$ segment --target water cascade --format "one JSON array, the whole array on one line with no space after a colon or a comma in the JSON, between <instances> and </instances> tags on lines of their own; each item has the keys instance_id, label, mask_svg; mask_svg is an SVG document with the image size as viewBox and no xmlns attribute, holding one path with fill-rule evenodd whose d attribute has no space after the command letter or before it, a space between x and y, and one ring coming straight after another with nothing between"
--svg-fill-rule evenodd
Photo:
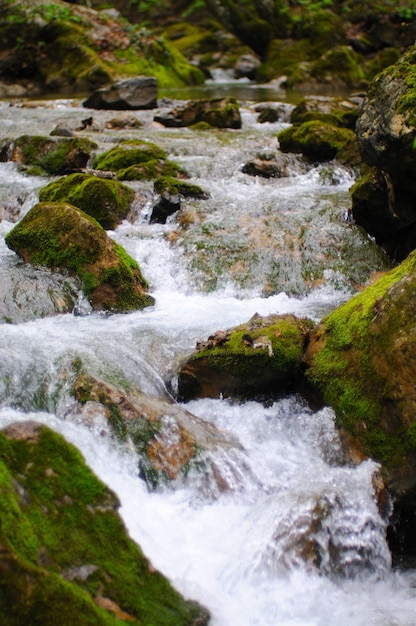
<instances>
[{"instance_id":1,"label":"water cascade","mask_svg":"<svg viewBox=\"0 0 416 626\"><path fill-rule=\"evenodd\" d=\"M157 303L153 307L126 315L93 314L79 292L79 285L67 277L68 297L77 300L77 314L49 313L48 304L30 296L30 288L44 279L49 294L55 290L52 273L24 266L2 241L0 248L1 341L0 346L0 427L17 420L36 419L60 432L80 449L90 467L120 497L121 514L131 536L184 596L197 600L211 610L212 626L414 626L416 611L416 572L393 570L386 538L387 521L377 507L377 464L369 460L353 467L345 461L330 408L314 412L299 397L288 397L267 406L251 401L239 405L222 398L189 402L185 408L238 440L239 448L212 451L212 461L227 477L227 489L220 489L210 476L194 470L185 479L151 492L139 475L140 460L131 446L114 442L100 414L86 422L74 409L71 394L71 364L78 356L96 373L109 380L123 379L151 396L163 397L174 391L178 363L208 334L247 321L253 314L292 313L317 320L353 294L355 289L389 264L372 242L343 218L354 174L339 167L311 165L293 157L288 177L266 180L242 174L242 165L261 151L278 151L276 132L288 122L258 124L252 103L244 102L242 131L195 131L188 129L165 129L152 123L152 112L137 113L144 125L138 130L89 132L103 151L121 138L136 137L156 142L187 170L193 182L210 191L208 200L186 200L179 213L164 224L149 224L152 184L141 184L140 189L146 199L135 216L110 233L139 263ZM88 114L77 101L47 101L32 108L1 105L0 135L7 138L27 133L48 135L57 122L75 126ZM36 201L45 179L22 174L13 163L0 163L1 235L5 235ZM97 125L114 116L112 112L93 112Z\"/></svg>"}]
</instances>

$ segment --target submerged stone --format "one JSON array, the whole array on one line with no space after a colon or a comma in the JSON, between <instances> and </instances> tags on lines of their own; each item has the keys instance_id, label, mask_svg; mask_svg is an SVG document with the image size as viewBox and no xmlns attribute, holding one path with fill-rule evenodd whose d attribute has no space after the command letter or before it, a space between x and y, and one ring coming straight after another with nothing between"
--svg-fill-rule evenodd
<instances>
[{"instance_id":1,"label":"submerged stone","mask_svg":"<svg viewBox=\"0 0 416 626\"><path fill-rule=\"evenodd\" d=\"M158 484L179 479L184 480L191 467L200 467L199 474L203 468L205 473L212 475L212 480L224 488L227 483L226 471L215 469L206 454L217 449L239 448L239 444L212 425L186 410L169 398L152 397L132 388L127 390L105 381L86 371L80 371L76 377L72 387L74 396L79 403L79 408L71 408L78 418L86 422L90 405L95 407L94 414L104 411L111 433L120 441L131 441L140 455L140 468L141 476L151 488L155 488Z\"/></svg>"}]
</instances>

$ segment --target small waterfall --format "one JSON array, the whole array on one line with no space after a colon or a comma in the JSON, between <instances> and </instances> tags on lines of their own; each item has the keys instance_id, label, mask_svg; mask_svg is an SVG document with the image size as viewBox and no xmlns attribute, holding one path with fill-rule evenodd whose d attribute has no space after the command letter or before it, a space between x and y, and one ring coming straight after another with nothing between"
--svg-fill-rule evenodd
<instances>
[{"instance_id":1,"label":"small waterfall","mask_svg":"<svg viewBox=\"0 0 416 626\"><path fill-rule=\"evenodd\" d=\"M125 137L155 141L188 170L192 181L211 192L208 200L185 200L179 212L164 225L147 223L154 191L146 182L145 202L133 218L110 233L139 263L157 301L153 307L126 315L102 315L92 312L79 293L79 284L67 281L72 303L67 312L42 308L29 297L34 290L24 286L25 298L15 300L19 285L48 285L44 290L54 292L56 275L22 265L3 242L0 246L0 303L8 313L1 317L0 366L0 426L15 420L36 419L59 431L82 452L93 471L117 493L122 505L120 511L129 532L152 561L184 595L208 606L215 626L414 626L416 606L415 574L392 571L385 535L388 521L379 513L374 482L379 467L370 460L353 467L345 461L331 410L312 411L297 397L288 397L267 407L255 402L236 404L220 400L202 400L188 403L185 408L238 440L242 447L209 451L196 468L191 465L185 478L151 492L139 476L140 460L131 445L115 443L97 415L85 425L72 406L71 386L78 359L101 379L163 398L174 387L178 363L195 349L195 342L218 330L246 322L255 314L290 313L318 320L346 299L375 272L389 266L379 249L342 216L349 207L348 191L353 175L344 169L306 164L297 157L290 162L288 176L266 180L243 174L242 165L261 151L278 153L276 134L288 121L259 125L253 105L243 107L243 131L164 129L152 123L153 112L136 112L143 125L139 130L89 133L102 150ZM60 122L76 128L87 114L79 102L61 100L29 108L1 106L0 131L5 138L26 134L48 134ZM13 163L0 164L0 231L3 236L37 200L38 191L48 180L21 174ZM98 127L115 112L93 112Z\"/></svg>"}]
</instances>

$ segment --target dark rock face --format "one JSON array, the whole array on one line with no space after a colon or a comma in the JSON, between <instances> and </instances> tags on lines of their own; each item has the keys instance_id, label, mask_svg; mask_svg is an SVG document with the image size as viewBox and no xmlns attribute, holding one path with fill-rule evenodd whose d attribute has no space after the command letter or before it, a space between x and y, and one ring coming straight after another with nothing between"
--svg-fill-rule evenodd
<instances>
[{"instance_id":1,"label":"dark rock face","mask_svg":"<svg viewBox=\"0 0 416 626\"><path fill-rule=\"evenodd\" d=\"M373 168L372 174L359 181L352 189L353 213L355 221L366 229L394 260L403 260L416 246L416 180L414 174L416 166L416 151L413 145L416 137L416 119L414 113L414 101L416 94L413 78L416 67L416 50L413 46L395 65L391 66L378 75L371 84L356 126L356 133L363 160Z\"/></svg>"},{"instance_id":2,"label":"dark rock face","mask_svg":"<svg viewBox=\"0 0 416 626\"><path fill-rule=\"evenodd\" d=\"M124 80L110 86L101 88L96 91L88 98L83 102L83 106L87 108L97 109L120 110L128 110L151 109L157 107L157 82L155 77L141 77Z\"/></svg>"}]
</instances>

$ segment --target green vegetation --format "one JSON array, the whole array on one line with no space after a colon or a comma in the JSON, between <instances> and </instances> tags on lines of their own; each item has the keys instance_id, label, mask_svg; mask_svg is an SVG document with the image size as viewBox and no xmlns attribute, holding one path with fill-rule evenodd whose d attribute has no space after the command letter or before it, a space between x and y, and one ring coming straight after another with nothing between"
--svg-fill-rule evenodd
<instances>
[{"instance_id":1,"label":"green vegetation","mask_svg":"<svg viewBox=\"0 0 416 626\"><path fill-rule=\"evenodd\" d=\"M136 262L125 252L123 248L111 240L96 220L77 208L67 203L39 202L6 236L6 244L27 262L54 268L64 268L77 275L81 279L84 291L95 308L118 311L125 311L142 308L154 304L153 299L146 292L148 286L142 275Z\"/></svg>"},{"instance_id":2,"label":"green vegetation","mask_svg":"<svg viewBox=\"0 0 416 626\"><path fill-rule=\"evenodd\" d=\"M401 344L399 337L412 341L414 322L412 297L416 267L416 254L412 253L401 265L387 273L372 285L337 309L323 320L318 340L323 344L313 357L311 366L306 376L323 394L325 402L334 407L339 425L357 438L369 456L383 462L387 467L402 463L404 455L414 446L415 422L400 424L394 409L392 388L396 372L391 370L391 364L406 357L399 352Z\"/></svg>"},{"instance_id":3,"label":"green vegetation","mask_svg":"<svg viewBox=\"0 0 416 626\"><path fill-rule=\"evenodd\" d=\"M249 324L243 325L232 330L225 341L213 347L204 347L193 355L193 360L207 359L210 367L226 371L249 381L263 371L269 370L274 372L276 384L280 378L293 377L294 373L298 372L302 358L306 333L314 326L310 320L302 319L297 319L292 316L276 316L273 320L257 326Z\"/></svg>"},{"instance_id":4,"label":"green vegetation","mask_svg":"<svg viewBox=\"0 0 416 626\"><path fill-rule=\"evenodd\" d=\"M349 129L336 126L314 119L298 125L294 125L280 132L278 136L280 147L284 152L301 152L307 156L318 161L323 161L334 158L345 149L348 143L354 141L354 132Z\"/></svg>"},{"instance_id":5,"label":"green vegetation","mask_svg":"<svg viewBox=\"0 0 416 626\"><path fill-rule=\"evenodd\" d=\"M40 202L54 202L65 201L75 206L94 218L106 230L114 229L127 215L131 204L134 198L134 190L116 181L85 174L73 174L50 183L39 191L39 198Z\"/></svg>"},{"instance_id":6,"label":"green vegetation","mask_svg":"<svg viewBox=\"0 0 416 626\"><path fill-rule=\"evenodd\" d=\"M28 173L59 175L70 169L80 169L85 167L93 151L97 148L97 144L85 138L66 138L52 139L47 137L24 135L16 139L14 143L14 149L19 155L19 161L28 169Z\"/></svg>"},{"instance_id":7,"label":"green vegetation","mask_svg":"<svg viewBox=\"0 0 416 626\"><path fill-rule=\"evenodd\" d=\"M209 195L200 186L179 180L175 178L167 176L159 176L154 183L154 188L157 193L162 194L167 193L173 195L179 195L185 197L197 198L202 199L206 199Z\"/></svg>"},{"instance_id":8,"label":"green vegetation","mask_svg":"<svg viewBox=\"0 0 416 626\"><path fill-rule=\"evenodd\" d=\"M151 142L136 140L138 141L127 141L97 156L92 163L92 167L98 170L107 170L116 172L130 167L136 165L156 160L165 160L167 155L165 151L156 144Z\"/></svg>"},{"instance_id":9,"label":"green vegetation","mask_svg":"<svg viewBox=\"0 0 416 626\"><path fill-rule=\"evenodd\" d=\"M208 620L204 610L192 602L185 602L164 577L153 569L137 545L131 541L117 513L118 503L115 495L98 480L87 467L79 452L59 435L44 426L22 426L32 431L27 437L11 438L0 432L0 543L2 548L0 560L0 620L6 626L17 626L21 624L79 624L83 626L117 626L127 622L143 626L183 626L194 624L197 619L203 624Z\"/></svg>"}]
</instances>

